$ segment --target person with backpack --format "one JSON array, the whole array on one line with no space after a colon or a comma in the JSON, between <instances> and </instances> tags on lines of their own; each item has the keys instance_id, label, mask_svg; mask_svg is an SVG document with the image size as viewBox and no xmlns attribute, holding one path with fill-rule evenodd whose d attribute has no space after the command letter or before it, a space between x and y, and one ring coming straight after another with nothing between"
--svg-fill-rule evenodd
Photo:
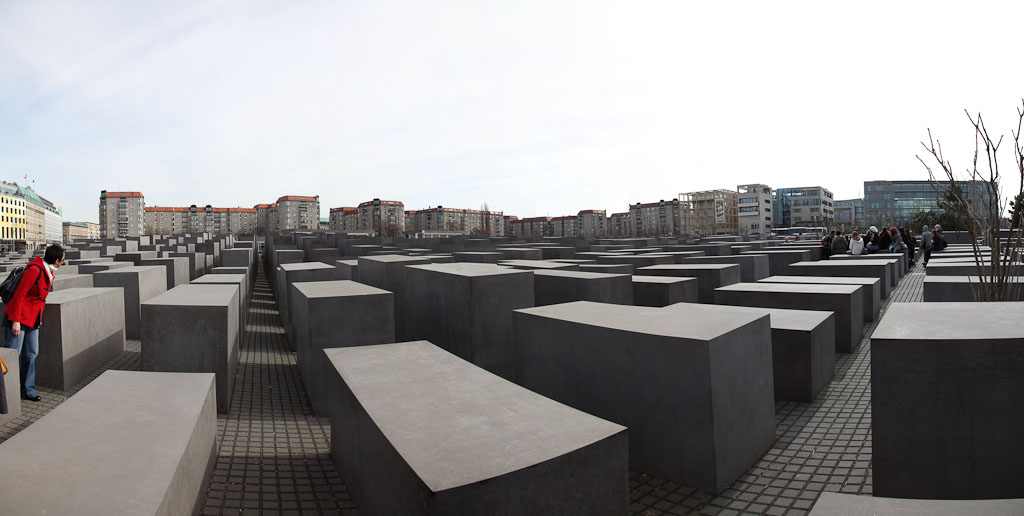
<instances>
[{"instance_id":1,"label":"person with backpack","mask_svg":"<svg viewBox=\"0 0 1024 516\"><path fill-rule=\"evenodd\" d=\"M56 269L64 264L65 252L62 246L54 244L46 248L44 255L33 259L26 267L14 270L0 287L0 292L6 304L4 311L3 324L7 347L19 350L21 398L30 401L39 401L40 397L35 387L35 360L39 350L38 332L40 327L46 298L51 288Z\"/></svg>"},{"instance_id":2,"label":"person with backpack","mask_svg":"<svg viewBox=\"0 0 1024 516\"><path fill-rule=\"evenodd\" d=\"M845 254L848 248L848 244L845 236L840 232L834 236L831 242L831 254L836 255Z\"/></svg>"}]
</instances>

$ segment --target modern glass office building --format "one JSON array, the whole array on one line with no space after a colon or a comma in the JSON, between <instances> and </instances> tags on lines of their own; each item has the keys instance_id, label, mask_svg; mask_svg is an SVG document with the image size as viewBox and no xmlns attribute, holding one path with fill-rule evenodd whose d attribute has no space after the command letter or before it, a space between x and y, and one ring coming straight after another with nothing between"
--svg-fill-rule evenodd
<instances>
[{"instance_id":1,"label":"modern glass office building","mask_svg":"<svg viewBox=\"0 0 1024 516\"><path fill-rule=\"evenodd\" d=\"M938 203L944 196L949 187L950 181L933 183L927 181L864 181L864 200L863 198L865 223L880 226L886 225L905 226L916 213L923 211L940 211ZM969 198L974 206L981 207L989 197L983 182L977 181L961 181L957 183Z\"/></svg>"}]
</instances>

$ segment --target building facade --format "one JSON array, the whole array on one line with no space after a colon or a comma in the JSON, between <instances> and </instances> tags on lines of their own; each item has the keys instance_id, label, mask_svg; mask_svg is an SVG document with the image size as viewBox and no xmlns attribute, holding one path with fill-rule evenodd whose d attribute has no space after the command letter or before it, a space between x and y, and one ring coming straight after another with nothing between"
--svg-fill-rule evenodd
<instances>
[{"instance_id":1,"label":"building facade","mask_svg":"<svg viewBox=\"0 0 1024 516\"><path fill-rule=\"evenodd\" d=\"M506 235L504 216L502 212L449 208L440 206L426 209L405 211L406 232L411 234L426 231L434 232L439 231L455 234L472 234L492 236L502 236Z\"/></svg>"},{"instance_id":2,"label":"building facade","mask_svg":"<svg viewBox=\"0 0 1024 516\"><path fill-rule=\"evenodd\" d=\"M55 244L61 244L64 242L63 235L63 218L61 209L45 198L41 198L44 204L45 230L46 245Z\"/></svg>"},{"instance_id":3,"label":"building facade","mask_svg":"<svg viewBox=\"0 0 1024 516\"><path fill-rule=\"evenodd\" d=\"M715 235L735 235L739 233L738 210L738 192L730 190L718 189L680 194L683 212L681 219L685 234L702 236Z\"/></svg>"},{"instance_id":4,"label":"building facade","mask_svg":"<svg viewBox=\"0 0 1024 516\"><path fill-rule=\"evenodd\" d=\"M540 238L553 236L552 219L549 217L533 217L529 218L519 219L512 222L512 230L516 238L528 239L535 238Z\"/></svg>"},{"instance_id":5,"label":"building facade","mask_svg":"<svg viewBox=\"0 0 1024 516\"><path fill-rule=\"evenodd\" d=\"M761 184L752 184L748 185L737 185L737 209L738 235L762 235L772 232L772 209L773 197L772 190L769 186Z\"/></svg>"},{"instance_id":6,"label":"building facade","mask_svg":"<svg viewBox=\"0 0 1024 516\"><path fill-rule=\"evenodd\" d=\"M17 185L3 182L0 185L0 251L6 251L22 250L26 248L26 236L27 228L25 200L18 190Z\"/></svg>"},{"instance_id":7,"label":"building facade","mask_svg":"<svg viewBox=\"0 0 1024 516\"><path fill-rule=\"evenodd\" d=\"M86 222L62 222L62 238L65 243L69 244L81 240L94 240L100 238L100 229L98 224Z\"/></svg>"},{"instance_id":8,"label":"building facade","mask_svg":"<svg viewBox=\"0 0 1024 516\"><path fill-rule=\"evenodd\" d=\"M205 233L225 235L253 234L257 227L257 210L253 208L216 208L209 205L201 207L193 205L187 207L145 207L145 235L175 235Z\"/></svg>"},{"instance_id":9,"label":"building facade","mask_svg":"<svg viewBox=\"0 0 1024 516\"><path fill-rule=\"evenodd\" d=\"M258 204L253 208L256 212L256 223L255 230L256 234L263 235L276 229L270 225L270 217L273 206L272 204Z\"/></svg>"},{"instance_id":10,"label":"building facade","mask_svg":"<svg viewBox=\"0 0 1024 516\"><path fill-rule=\"evenodd\" d=\"M810 187L780 188L775 191L773 202L773 223L776 228L801 227L818 227L831 228L834 223L834 205L832 192L822 186L812 186Z\"/></svg>"},{"instance_id":11,"label":"building facade","mask_svg":"<svg viewBox=\"0 0 1024 516\"><path fill-rule=\"evenodd\" d=\"M100 195L99 212L99 222L101 229L101 238L109 239L142 236L145 231L145 206L144 197L141 192L110 192L103 190Z\"/></svg>"},{"instance_id":12,"label":"building facade","mask_svg":"<svg viewBox=\"0 0 1024 516\"><path fill-rule=\"evenodd\" d=\"M577 216L561 216L559 217L555 217L550 220L551 232L551 236L562 238L575 238L578 236L577 227Z\"/></svg>"},{"instance_id":13,"label":"building facade","mask_svg":"<svg viewBox=\"0 0 1024 516\"><path fill-rule=\"evenodd\" d=\"M608 217L608 231L610 236L619 237L629 237L633 236L634 227L630 219L630 212L623 212L621 213L614 213Z\"/></svg>"},{"instance_id":14,"label":"building facade","mask_svg":"<svg viewBox=\"0 0 1024 516\"><path fill-rule=\"evenodd\" d=\"M320 215L320 209L319 196L283 196L278 199L272 212L276 219L275 229L279 231L292 230L314 230L319 229Z\"/></svg>"},{"instance_id":15,"label":"building facade","mask_svg":"<svg viewBox=\"0 0 1024 516\"><path fill-rule=\"evenodd\" d=\"M836 227L846 233L856 229L862 231L871 224L866 224L866 219L863 199L849 199L847 200L838 200L834 202L834 219Z\"/></svg>"},{"instance_id":16,"label":"building facade","mask_svg":"<svg viewBox=\"0 0 1024 516\"><path fill-rule=\"evenodd\" d=\"M683 203L679 198L668 201L662 200L658 202L646 203L639 203L630 206L629 215L629 220L632 226L631 231L631 236L655 236L678 235L682 234L683 228Z\"/></svg>"},{"instance_id":17,"label":"building facade","mask_svg":"<svg viewBox=\"0 0 1024 516\"><path fill-rule=\"evenodd\" d=\"M503 220L504 236L509 238L513 238L517 236L514 232L514 224L519 220L517 216L511 215L503 216Z\"/></svg>"},{"instance_id":18,"label":"building facade","mask_svg":"<svg viewBox=\"0 0 1024 516\"><path fill-rule=\"evenodd\" d=\"M371 231L380 236L398 236L405 233L405 225L404 204L399 201L390 201L377 199L361 203L357 209L358 230L365 231Z\"/></svg>"},{"instance_id":19,"label":"building facade","mask_svg":"<svg viewBox=\"0 0 1024 516\"><path fill-rule=\"evenodd\" d=\"M941 211L938 202L943 200L951 184L948 180L934 183L927 181L865 181L863 202L865 223L871 225L906 226L918 212ZM958 181L956 183L973 206L983 207L991 198L983 181Z\"/></svg>"},{"instance_id":20,"label":"building facade","mask_svg":"<svg viewBox=\"0 0 1024 516\"><path fill-rule=\"evenodd\" d=\"M581 210L576 217L576 226L577 236L582 239L591 240L608 235L607 224L608 220L605 210Z\"/></svg>"},{"instance_id":21,"label":"building facade","mask_svg":"<svg viewBox=\"0 0 1024 516\"><path fill-rule=\"evenodd\" d=\"M19 186L19 192L25 200L26 226L26 243L29 249L35 249L46 245L46 205L36 192L29 187L25 186Z\"/></svg>"}]
</instances>

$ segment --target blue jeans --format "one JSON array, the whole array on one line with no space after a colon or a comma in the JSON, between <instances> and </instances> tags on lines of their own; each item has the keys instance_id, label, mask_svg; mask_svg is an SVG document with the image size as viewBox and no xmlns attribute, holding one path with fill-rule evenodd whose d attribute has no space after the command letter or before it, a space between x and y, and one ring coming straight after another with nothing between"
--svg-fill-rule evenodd
<instances>
[{"instance_id":1,"label":"blue jeans","mask_svg":"<svg viewBox=\"0 0 1024 516\"><path fill-rule=\"evenodd\" d=\"M10 328L5 326L4 331L6 339L6 347L18 350L20 359L21 396L33 397L38 396L35 384L35 359L39 352L38 329L27 329L23 326L18 336L14 336Z\"/></svg>"}]
</instances>

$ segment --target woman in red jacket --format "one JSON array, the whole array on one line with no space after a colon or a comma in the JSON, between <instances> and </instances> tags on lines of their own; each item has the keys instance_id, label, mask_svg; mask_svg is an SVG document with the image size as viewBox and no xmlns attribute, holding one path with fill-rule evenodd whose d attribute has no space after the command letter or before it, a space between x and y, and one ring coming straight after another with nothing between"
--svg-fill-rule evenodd
<instances>
[{"instance_id":1,"label":"woman in red jacket","mask_svg":"<svg viewBox=\"0 0 1024 516\"><path fill-rule=\"evenodd\" d=\"M59 245L51 245L46 250L42 258L37 257L28 264L12 297L5 307L3 323L7 347L17 349L20 357L21 399L39 402L40 398L35 386L35 359L38 353L38 331L41 323L46 298L50 290L56 269L63 265L66 251Z\"/></svg>"}]
</instances>

